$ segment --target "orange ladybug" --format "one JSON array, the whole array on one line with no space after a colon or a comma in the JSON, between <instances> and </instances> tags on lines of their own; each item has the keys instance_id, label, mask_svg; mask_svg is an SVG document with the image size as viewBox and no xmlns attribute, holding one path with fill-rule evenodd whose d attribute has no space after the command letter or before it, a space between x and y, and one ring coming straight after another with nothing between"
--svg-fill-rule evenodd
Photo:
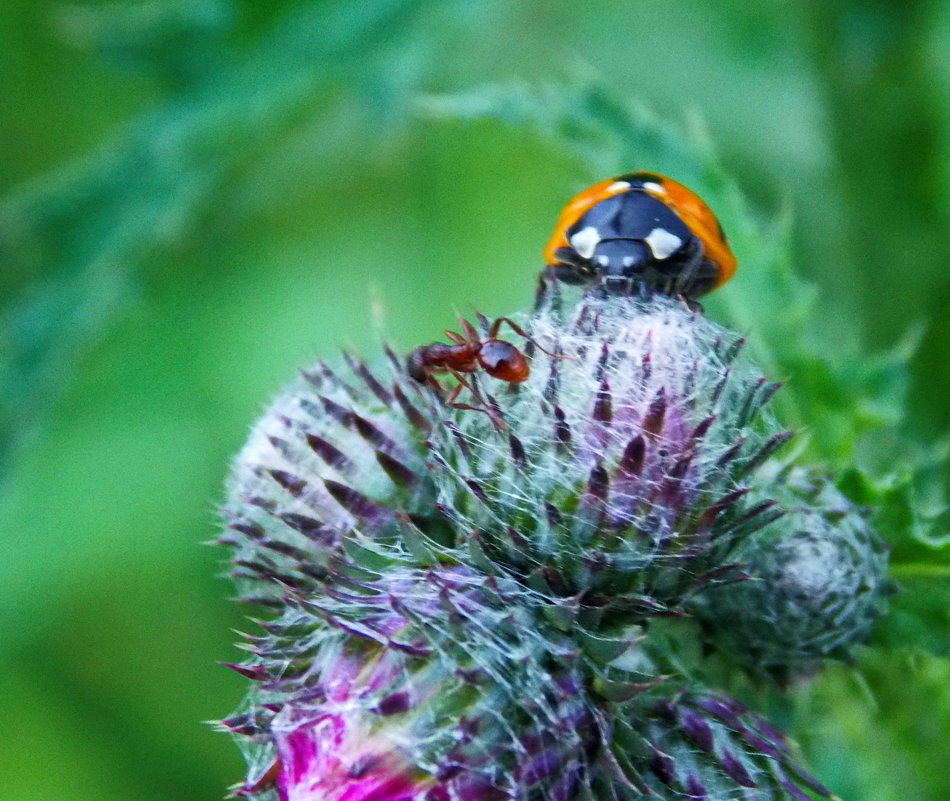
<instances>
[{"instance_id":1,"label":"orange ladybug","mask_svg":"<svg viewBox=\"0 0 950 801\"><path fill-rule=\"evenodd\" d=\"M607 291L628 292L634 287L641 287L690 300L717 288L727 282L735 272L736 261L720 224L708 206L687 187L662 175L646 172L634 172L599 182L573 197L561 212L552 235L544 251L545 267L541 277L571 284L600 283Z\"/></svg>"}]
</instances>

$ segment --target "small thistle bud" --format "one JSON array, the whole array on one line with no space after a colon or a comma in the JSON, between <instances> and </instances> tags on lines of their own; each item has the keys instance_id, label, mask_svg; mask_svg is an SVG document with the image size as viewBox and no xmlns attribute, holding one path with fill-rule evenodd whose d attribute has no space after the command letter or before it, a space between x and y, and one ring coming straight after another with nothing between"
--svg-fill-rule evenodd
<instances>
[{"instance_id":1,"label":"small thistle bud","mask_svg":"<svg viewBox=\"0 0 950 801\"><path fill-rule=\"evenodd\" d=\"M418 386L404 375L401 363L391 354L389 375L374 373L360 361L349 358L345 369L338 372L321 363L306 371L279 397L257 423L233 467L225 513L228 529L221 541L235 548L232 574L245 600L279 608L287 592L320 592L333 563L349 541L381 539L398 533L411 540L418 531L409 514L420 524L436 515L434 487L428 474L424 441L436 420L422 402Z\"/></svg>"},{"instance_id":2,"label":"small thistle bud","mask_svg":"<svg viewBox=\"0 0 950 801\"><path fill-rule=\"evenodd\" d=\"M726 587L711 588L698 601L694 611L726 653L755 673L765 673L782 683L812 672L823 658L849 659L851 647L866 640L874 622L887 611L887 598L893 586L887 576L887 548L871 528L864 511L855 507L828 481L797 470L765 489L780 500L787 514L750 538L739 553L749 580Z\"/></svg>"}]
</instances>

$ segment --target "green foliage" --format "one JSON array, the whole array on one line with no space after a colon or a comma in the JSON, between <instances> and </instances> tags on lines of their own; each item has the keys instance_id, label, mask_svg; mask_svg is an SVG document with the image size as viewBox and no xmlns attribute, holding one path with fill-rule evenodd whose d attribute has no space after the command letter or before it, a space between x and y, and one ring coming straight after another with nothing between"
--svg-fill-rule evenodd
<instances>
[{"instance_id":1,"label":"green foliage","mask_svg":"<svg viewBox=\"0 0 950 801\"><path fill-rule=\"evenodd\" d=\"M221 4L205 4L205 11L187 4L140 6L115 16L112 10L74 10L65 21L113 56L118 46L158 69L184 74L166 101L130 124L99 157L0 201L0 260L10 272L28 274L45 267L42 281L0 313L0 383L5 389L0 406L0 480L15 440L29 433L60 391L71 361L110 326L134 298L137 277L148 259L170 252L210 216L239 173L255 162L253 171L283 171L293 162L293 184L317 180L346 140L339 139L359 97L377 116L376 124L393 125L421 64L378 82L378 77L405 42L424 4L413 0L387 0L371 6L351 1L329 11L321 3L303 4L266 37L220 63L207 55L203 29L225 13ZM269 195L248 193L246 215L272 199ZM181 37L198 37L202 48L179 51ZM299 159L300 136L320 158ZM188 63L170 65L149 54L152 50ZM355 96L339 101L341 84ZM415 62L429 54L414 53Z\"/></svg>"},{"instance_id":2,"label":"green foliage","mask_svg":"<svg viewBox=\"0 0 950 801\"><path fill-rule=\"evenodd\" d=\"M944 509L929 512L924 492L919 488L921 475L896 474L874 483L866 474L854 469L845 473L840 480L843 488L862 503L875 510L874 521L880 531L887 537L892 549L891 572L898 584L898 592L892 603L892 612L878 628L877 640L884 648L902 651L921 649L945 658L950 657L950 514ZM919 472L924 473L930 468L946 469L942 460L932 465L923 465Z\"/></svg>"}]
</instances>

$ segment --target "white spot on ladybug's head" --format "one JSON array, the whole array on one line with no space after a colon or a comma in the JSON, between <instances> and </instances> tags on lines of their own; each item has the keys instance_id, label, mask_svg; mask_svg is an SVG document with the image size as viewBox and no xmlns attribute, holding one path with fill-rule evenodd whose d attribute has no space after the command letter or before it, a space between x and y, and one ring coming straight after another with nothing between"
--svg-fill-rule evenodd
<instances>
[{"instance_id":1,"label":"white spot on ladybug's head","mask_svg":"<svg viewBox=\"0 0 950 801\"><path fill-rule=\"evenodd\" d=\"M599 255L595 261L597 265L605 268L609 266L610 260L608 256L604 255Z\"/></svg>"},{"instance_id":2,"label":"white spot on ladybug's head","mask_svg":"<svg viewBox=\"0 0 950 801\"><path fill-rule=\"evenodd\" d=\"M649 247L655 259L662 260L667 258L678 250L683 245L683 240L679 237L661 228L654 228L644 240Z\"/></svg>"},{"instance_id":3,"label":"white spot on ladybug's head","mask_svg":"<svg viewBox=\"0 0 950 801\"><path fill-rule=\"evenodd\" d=\"M665 187L659 184L652 182L646 182L642 184L643 189L644 189L651 193L663 194L663 195L667 194Z\"/></svg>"},{"instance_id":4,"label":"white spot on ladybug's head","mask_svg":"<svg viewBox=\"0 0 950 801\"><path fill-rule=\"evenodd\" d=\"M588 226L577 232L570 237L570 244L578 254L585 259L590 259L595 251L596 247L601 240L598 230L592 226Z\"/></svg>"},{"instance_id":5,"label":"white spot on ladybug's head","mask_svg":"<svg viewBox=\"0 0 950 801\"><path fill-rule=\"evenodd\" d=\"M612 184L608 187L606 191L612 194L620 192L631 188L631 183L624 181L617 181Z\"/></svg>"}]
</instances>

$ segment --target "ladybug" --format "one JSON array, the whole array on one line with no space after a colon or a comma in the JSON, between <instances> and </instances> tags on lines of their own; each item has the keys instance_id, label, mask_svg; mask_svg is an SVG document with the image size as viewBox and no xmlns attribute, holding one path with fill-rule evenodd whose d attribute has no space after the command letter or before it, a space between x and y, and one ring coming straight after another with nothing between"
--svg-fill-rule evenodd
<instances>
[{"instance_id":1,"label":"ladybug","mask_svg":"<svg viewBox=\"0 0 950 801\"><path fill-rule=\"evenodd\" d=\"M735 272L736 262L721 226L709 207L687 187L662 175L648 172L634 172L599 182L573 197L561 212L552 235L544 251L545 268L541 276L571 284L600 284L606 291L629 292L635 286L676 296L689 300L717 288L729 280Z\"/></svg>"}]
</instances>

